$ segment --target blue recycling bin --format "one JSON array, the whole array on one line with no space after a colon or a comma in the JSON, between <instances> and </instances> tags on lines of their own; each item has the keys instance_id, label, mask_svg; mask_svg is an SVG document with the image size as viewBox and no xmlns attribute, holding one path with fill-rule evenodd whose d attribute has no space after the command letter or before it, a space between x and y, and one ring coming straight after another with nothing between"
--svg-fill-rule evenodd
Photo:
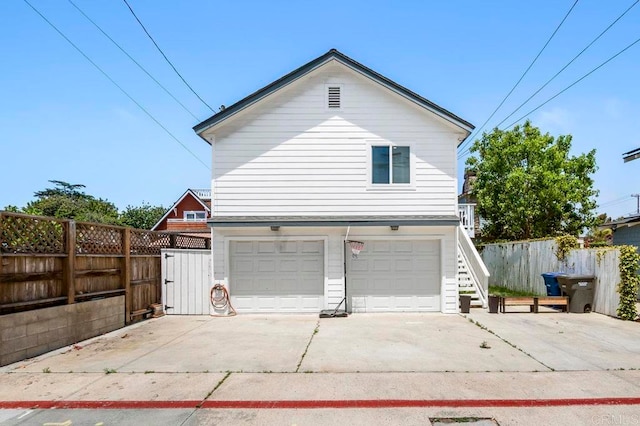
<instances>
[{"instance_id":1,"label":"blue recycling bin","mask_svg":"<svg viewBox=\"0 0 640 426\"><path fill-rule=\"evenodd\" d=\"M560 272L548 272L542 274L545 283L547 294L547 296L561 296L562 293L557 277L564 274Z\"/></svg>"}]
</instances>

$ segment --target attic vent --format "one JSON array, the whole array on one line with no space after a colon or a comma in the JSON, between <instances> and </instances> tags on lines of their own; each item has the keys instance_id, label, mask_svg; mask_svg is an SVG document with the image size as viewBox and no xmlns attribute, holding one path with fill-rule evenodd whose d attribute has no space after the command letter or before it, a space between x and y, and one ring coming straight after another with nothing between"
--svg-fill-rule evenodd
<instances>
[{"instance_id":1,"label":"attic vent","mask_svg":"<svg viewBox=\"0 0 640 426\"><path fill-rule=\"evenodd\" d=\"M341 86L328 86L327 90L327 94L328 108L333 109L341 109Z\"/></svg>"}]
</instances>

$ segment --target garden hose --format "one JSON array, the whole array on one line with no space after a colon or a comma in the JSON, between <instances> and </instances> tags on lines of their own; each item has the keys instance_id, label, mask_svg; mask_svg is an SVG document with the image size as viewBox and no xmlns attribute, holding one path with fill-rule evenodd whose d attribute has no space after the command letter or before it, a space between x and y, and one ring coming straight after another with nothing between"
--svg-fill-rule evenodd
<instances>
[{"instance_id":1,"label":"garden hose","mask_svg":"<svg viewBox=\"0 0 640 426\"><path fill-rule=\"evenodd\" d=\"M234 316L237 314L230 301L230 297L228 292L226 288L221 284L215 284L212 288L210 292L210 300L214 310L228 310L226 315L211 314L211 316Z\"/></svg>"}]
</instances>

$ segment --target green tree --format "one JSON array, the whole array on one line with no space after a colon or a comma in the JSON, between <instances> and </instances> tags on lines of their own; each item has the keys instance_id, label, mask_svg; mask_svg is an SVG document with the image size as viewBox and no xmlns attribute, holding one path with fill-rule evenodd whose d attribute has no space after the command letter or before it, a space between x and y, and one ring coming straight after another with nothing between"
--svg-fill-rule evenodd
<instances>
[{"instance_id":1,"label":"green tree","mask_svg":"<svg viewBox=\"0 0 640 426\"><path fill-rule=\"evenodd\" d=\"M36 199L28 203L22 210L29 214L49 216L59 218L72 219L81 221L120 225L118 210L114 204L106 200L89 195L82 190L86 186L79 184L71 184L62 181L50 180L56 186L33 193Z\"/></svg>"},{"instance_id":2,"label":"green tree","mask_svg":"<svg viewBox=\"0 0 640 426\"><path fill-rule=\"evenodd\" d=\"M528 121L507 131L496 129L489 133L483 133L482 138L474 142L470 152L476 154L467 160L467 165L476 172L477 177L472 190L478 199L478 212L485 221L482 231L483 239L490 240L516 240L554 236L565 233L577 236L584 228L591 228L596 222L594 211L596 206L592 175L597 169L594 150L578 156L569 156L572 135L562 135L555 138L547 133L543 134Z\"/></svg>"},{"instance_id":3,"label":"green tree","mask_svg":"<svg viewBox=\"0 0 640 426\"><path fill-rule=\"evenodd\" d=\"M131 227L141 229L150 229L160 220L167 210L161 206L153 206L143 201L142 205L137 207L128 205L125 210L121 213L120 218L122 224Z\"/></svg>"}]
</instances>

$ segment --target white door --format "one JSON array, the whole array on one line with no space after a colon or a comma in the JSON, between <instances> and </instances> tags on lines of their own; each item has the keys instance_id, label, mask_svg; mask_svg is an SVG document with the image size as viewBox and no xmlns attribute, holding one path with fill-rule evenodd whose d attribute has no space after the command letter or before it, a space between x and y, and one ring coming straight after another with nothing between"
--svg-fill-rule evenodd
<instances>
[{"instance_id":1,"label":"white door","mask_svg":"<svg viewBox=\"0 0 640 426\"><path fill-rule=\"evenodd\" d=\"M229 291L234 308L239 312L316 312L323 308L324 282L324 242L317 240L301 240L299 241L230 241L230 258Z\"/></svg>"},{"instance_id":2,"label":"white door","mask_svg":"<svg viewBox=\"0 0 640 426\"><path fill-rule=\"evenodd\" d=\"M413 241L397 240L365 241L364 249L354 259L347 245L347 292L352 312L415 312L440 311L440 242L436 240L417 240Z\"/></svg>"},{"instance_id":3,"label":"white door","mask_svg":"<svg viewBox=\"0 0 640 426\"><path fill-rule=\"evenodd\" d=\"M181 249L163 249L161 254L162 264L162 299L166 314L185 315L210 315L210 298L209 294L211 286L211 250Z\"/></svg>"}]
</instances>

